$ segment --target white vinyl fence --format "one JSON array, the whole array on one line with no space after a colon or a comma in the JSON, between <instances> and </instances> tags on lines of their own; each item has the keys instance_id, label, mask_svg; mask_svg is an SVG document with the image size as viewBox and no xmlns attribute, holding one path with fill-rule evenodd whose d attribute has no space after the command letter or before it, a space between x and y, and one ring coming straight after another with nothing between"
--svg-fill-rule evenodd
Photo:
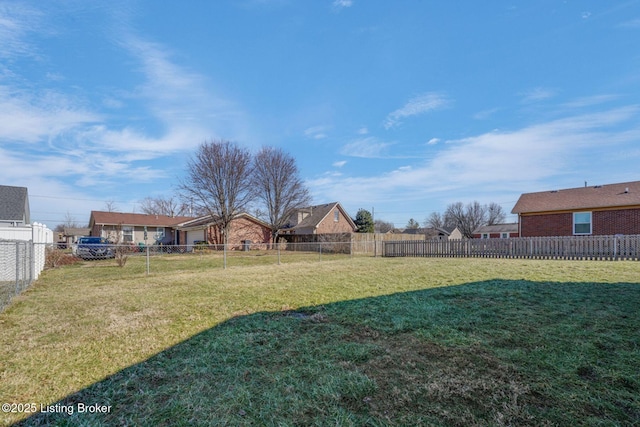
<instances>
[{"instance_id":1,"label":"white vinyl fence","mask_svg":"<svg viewBox=\"0 0 640 427\"><path fill-rule=\"evenodd\" d=\"M18 227L0 227L0 310L4 309L13 297L25 290L39 275L44 268L46 257L46 247L53 243L53 232L42 224L35 223L31 225Z\"/></svg>"}]
</instances>

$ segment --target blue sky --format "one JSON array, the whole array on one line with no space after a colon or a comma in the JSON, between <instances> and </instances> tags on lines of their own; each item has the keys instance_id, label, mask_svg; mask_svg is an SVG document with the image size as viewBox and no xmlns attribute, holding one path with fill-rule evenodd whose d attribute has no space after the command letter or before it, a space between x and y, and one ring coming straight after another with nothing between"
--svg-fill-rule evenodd
<instances>
[{"instance_id":1,"label":"blue sky","mask_svg":"<svg viewBox=\"0 0 640 427\"><path fill-rule=\"evenodd\" d=\"M0 0L0 184L29 187L32 219L54 227L69 214L81 223L88 221L90 210L104 210L107 201L114 201L120 211L137 212L141 198L172 195L189 157L202 141L220 138L233 141L254 151L265 145L280 147L294 156L316 203L340 201L353 217L359 208L374 210L375 217L403 227L411 217L421 222L432 212L442 212L450 202L497 202L509 213L522 192L640 180L640 1L460 1L456 2L349 0L124 1L56 0L44 2Z\"/></svg>"}]
</instances>

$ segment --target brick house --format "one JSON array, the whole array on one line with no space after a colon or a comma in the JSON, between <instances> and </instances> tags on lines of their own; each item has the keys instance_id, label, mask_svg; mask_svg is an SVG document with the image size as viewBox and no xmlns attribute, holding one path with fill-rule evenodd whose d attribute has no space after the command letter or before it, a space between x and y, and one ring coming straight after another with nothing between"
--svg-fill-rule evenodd
<instances>
[{"instance_id":1,"label":"brick house","mask_svg":"<svg viewBox=\"0 0 640 427\"><path fill-rule=\"evenodd\" d=\"M499 224L487 225L479 227L473 232L473 238L481 238L485 239L490 238L510 238L519 237L518 228L518 223L505 223L503 224Z\"/></svg>"},{"instance_id":2,"label":"brick house","mask_svg":"<svg viewBox=\"0 0 640 427\"><path fill-rule=\"evenodd\" d=\"M257 244L266 244L270 242L271 238L271 230L268 224L246 213L242 213L235 218L231 223L227 242L230 246L230 249L241 249L246 242L251 242L252 247ZM182 222L178 227L181 244L191 245L201 243L216 245L220 245L224 244L224 235L219 219L208 215Z\"/></svg>"},{"instance_id":3,"label":"brick house","mask_svg":"<svg viewBox=\"0 0 640 427\"><path fill-rule=\"evenodd\" d=\"M357 228L354 222L341 205L337 202L330 203L300 208L293 211L289 217L288 224L277 232L280 235L297 234L326 234L349 233L355 232Z\"/></svg>"},{"instance_id":4,"label":"brick house","mask_svg":"<svg viewBox=\"0 0 640 427\"><path fill-rule=\"evenodd\" d=\"M519 233L521 237L553 236L607 235L626 234L640 234L640 181L621 183L522 194L511 212L518 215Z\"/></svg>"},{"instance_id":5,"label":"brick house","mask_svg":"<svg viewBox=\"0 0 640 427\"><path fill-rule=\"evenodd\" d=\"M133 213L127 213L96 211L92 211L90 216L89 227L91 236L96 236L103 237L113 242L136 244L145 242L144 235L146 227L147 233L147 244L163 244L167 245L182 244L177 233L178 224L194 219L191 217L177 216L153 215Z\"/></svg>"}]
</instances>

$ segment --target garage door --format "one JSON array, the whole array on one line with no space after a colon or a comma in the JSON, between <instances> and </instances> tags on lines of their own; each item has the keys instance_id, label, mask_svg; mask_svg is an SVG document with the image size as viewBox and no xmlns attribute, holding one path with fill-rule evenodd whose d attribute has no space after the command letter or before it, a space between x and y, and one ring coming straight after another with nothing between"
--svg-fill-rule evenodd
<instances>
[{"instance_id":1,"label":"garage door","mask_svg":"<svg viewBox=\"0 0 640 427\"><path fill-rule=\"evenodd\" d=\"M195 230L191 231L187 231L186 241L189 246L194 244L194 242L202 241L206 240L204 238L204 230Z\"/></svg>"}]
</instances>

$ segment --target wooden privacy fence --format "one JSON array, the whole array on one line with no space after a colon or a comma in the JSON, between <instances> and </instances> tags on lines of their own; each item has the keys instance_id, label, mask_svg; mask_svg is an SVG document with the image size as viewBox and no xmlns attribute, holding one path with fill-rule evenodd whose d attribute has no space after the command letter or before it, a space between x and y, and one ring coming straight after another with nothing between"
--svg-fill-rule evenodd
<instances>
[{"instance_id":1,"label":"wooden privacy fence","mask_svg":"<svg viewBox=\"0 0 640 427\"><path fill-rule=\"evenodd\" d=\"M491 239L447 240L398 241L384 242L383 256L390 257L468 257L513 258L561 259L616 260L640 260L640 235L618 235L614 236L586 236Z\"/></svg>"},{"instance_id":2,"label":"wooden privacy fence","mask_svg":"<svg viewBox=\"0 0 640 427\"><path fill-rule=\"evenodd\" d=\"M391 240L395 241L416 240L424 241L424 234L397 234L375 233L335 233L333 234L300 234L282 235L279 237L280 247L282 250L315 252L322 250L329 252L349 253L357 255L366 255L383 256L383 243Z\"/></svg>"},{"instance_id":3,"label":"wooden privacy fence","mask_svg":"<svg viewBox=\"0 0 640 427\"><path fill-rule=\"evenodd\" d=\"M376 256L383 256L384 243L388 241L395 241L399 240L404 241L408 241L417 240L424 241L425 237L424 234L402 234L380 233L351 233L352 253L358 255L365 255L370 254Z\"/></svg>"}]
</instances>

